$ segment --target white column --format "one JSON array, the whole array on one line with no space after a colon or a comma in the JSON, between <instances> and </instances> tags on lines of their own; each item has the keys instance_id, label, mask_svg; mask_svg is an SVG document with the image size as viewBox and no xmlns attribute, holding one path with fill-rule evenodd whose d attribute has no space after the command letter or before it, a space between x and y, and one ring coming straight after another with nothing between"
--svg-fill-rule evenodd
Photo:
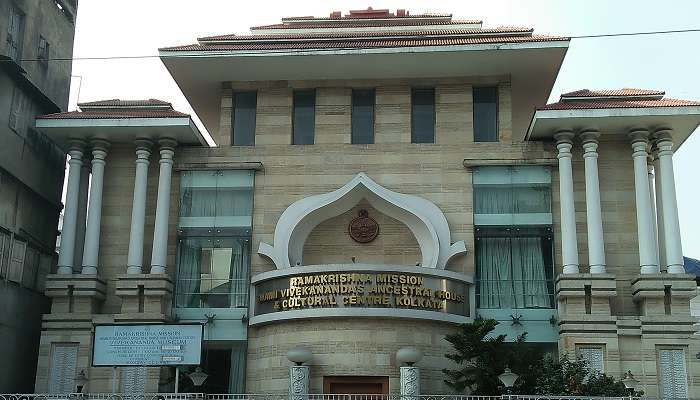
<instances>
[{"instance_id":1,"label":"white column","mask_svg":"<svg viewBox=\"0 0 700 400\"><path fill-rule=\"evenodd\" d=\"M74 253L74 260L73 265L74 273L80 273L80 269L82 265L82 259L84 248L84 242L86 225L87 209L88 196L90 173L90 165L88 156L84 158L81 169L78 200L78 204Z\"/></svg>"},{"instance_id":2,"label":"white column","mask_svg":"<svg viewBox=\"0 0 700 400\"><path fill-rule=\"evenodd\" d=\"M174 148L176 144L175 140L165 139L159 140L160 148L160 153L161 157L159 162L160 166L158 188L156 213L153 242L151 265L150 274L166 274L166 266L168 242L168 227L172 169L174 152Z\"/></svg>"},{"instance_id":3,"label":"white column","mask_svg":"<svg viewBox=\"0 0 700 400\"><path fill-rule=\"evenodd\" d=\"M653 237L654 235L647 169L647 161L648 130L632 130L629 134L632 144L633 154L636 209L638 237L638 245L641 274L658 273L660 268L656 263L655 246Z\"/></svg>"},{"instance_id":4,"label":"white column","mask_svg":"<svg viewBox=\"0 0 700 400\"><path fill-rule=\"evenodd\" d=\"M656 172L661 175L660 179L662 183L660 192L663 218L663 226L665 257L668 273L685 273L684 266L677 205L673 164L673 144L670 131L665 130L656 132L656 146L658 149L658 156L660 169Z\"/></svg>"},{"instance_id":5,"label":"white column","mask_svg":"<svg viewBox=\"0 0 700 400\"><path fill-rule=\"evenodd\" d=\"M149 160L151 144L150 140L137 140L134 187L129 244L127 262L127 274L142 274L144 234L145 217L147 194L147 184Z\"/></svg>"},{"instance_id":6,"label":"white column","mask_svg":"<svg viewBox=\"0 0 700 400\"><path fill-rule=\"evenodd\" d=\"M91 163L92 167L92 177L90 185L90 191L88 209L87 224L85 234L85 239L82 268L82 274L97 275L97 271L99 250L103 183L105 164L105 159L107 155L108 142L101 140L95 140L91 143L93 147L92 154L93 158Z\"/></svg>"},{"instance_id":7,"label":"white column","mask_svg":"<svg viewBox=\"0 0 700 400\"><path fill-rule=\"evenodd\" d=\"M656 199L654 185L655 187L654 179L655 173L653 163L653 159L650 153L650 157L647 158L647 173L649 185L652 224L653 230L654 247L656 259L655 258L656 263L661 269L662 265L658 262L660 261L659 254L659 240L657 222L657 216Z\"/></svg>"},{"instance_id":8,"label":"white column","mask_svg":"<svg viewBox=\"0 0 700 400\"><path fill-rule=\"evenodd\" d=\"M658 157L658 148L654 145L654 161L653 159L655 174L654 173L655 185L655 193L656 217L657 236L658 254L659 266L666 266L665 242L664 237L665 238L663 216L663 204L661 192L662 189L661 174L657 172L661 169Z\"/></svg>"},{"instance_id":9,"label":"white column","mask_svg":"<svg viewBox=\"0 0 700 400\"><path fill-rule=\"evenodd\" d=\"M560 213L562 261L564 274L572 274L579 273L579 266L574 198L572 167L572 153L571 155L572 141L574 135L572 131L560 131L554 136L557 142L559 170Z\"/></svg>"},{"instance_id":10,"label":"white column","mask_svg":"<svg viewBox=\"0 0 700 400\"><path fill-rule=\"evenodd\" d=\"M596 131L583 131L581 136L584 152L586 203L588 254L590 270L590 274L602 273L606 273L606 268L603 231L598 166L598 140L600 133Z\"/></svg>"},{"instance_id":11,"label":"white column","mask_svg":"<svg viewBox=\"0 0 700 400\"><path fill-rule=\"evenodd\" d=\"M75 140L71 143L71 147L68 154L70 155L68 171L68 178L64 213L60 244L57 273L60 274L73 274L73 268L77 218L78 216L79 192L82 161L84 142Z\"/></svg>"}]
</instances>

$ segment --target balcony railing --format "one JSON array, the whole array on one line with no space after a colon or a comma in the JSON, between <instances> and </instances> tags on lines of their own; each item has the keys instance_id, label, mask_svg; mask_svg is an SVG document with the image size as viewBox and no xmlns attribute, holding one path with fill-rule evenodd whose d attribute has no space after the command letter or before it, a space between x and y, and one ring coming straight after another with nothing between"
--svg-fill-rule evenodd
<instances>
[{"instance_id":1,"label":"balcony railing","mask_svg":"<svg viewBox=\"0 0 700 400\"><path fill-rule=\"evenodd\" d=\"M0 394L0 400L661 400L654 397L600 397L578 396L551 396L529 395L477 396L463 395L431 395L409 396L397 394L386 395L338 394L312 394L300 396L291 396L284 394L215 394L193 393L71 393L67 394ZM693 400L692 398L672 399L673 400Z\"/></svg>"}]
</instances>

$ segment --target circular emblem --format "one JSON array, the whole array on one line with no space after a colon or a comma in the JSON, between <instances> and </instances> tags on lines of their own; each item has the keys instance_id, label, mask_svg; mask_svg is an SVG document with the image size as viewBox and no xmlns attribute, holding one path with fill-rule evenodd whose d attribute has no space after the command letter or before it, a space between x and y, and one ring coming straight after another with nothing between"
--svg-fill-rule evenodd
<instances>
[{"instance_id":1,"label":"circular emblem","mask_svg":"<svg viewBox=\"0 0 700 400\"><path fill-rule=\"evenodd\" d=\"M374 240L378 236L379 230L379 225L374 219L368 216L368 212L362 208L359 212L359 216L350 221L348 229L350 237L355 241L359 243L368 243Z\"/></svg>"}]
</instances>

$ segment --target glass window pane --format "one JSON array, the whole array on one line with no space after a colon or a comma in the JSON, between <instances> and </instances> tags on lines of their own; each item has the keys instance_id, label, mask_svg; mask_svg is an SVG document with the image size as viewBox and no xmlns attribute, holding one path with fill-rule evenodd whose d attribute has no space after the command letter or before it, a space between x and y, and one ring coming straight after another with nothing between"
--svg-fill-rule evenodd
<instances>
[{"instance_id":1,"label":"glass window pane","mask_svg":"<svg viewBox=\"0 0 700 400\"><path fill-rule=\"evenodd\" d=\"M375 93L374 89L367 89L363 90L352 90L352 123L351 144L370 144L374 143L374 117Z\"/></svg>"},{"instance_id":2,"label":"glass window pane","mask_svg":"<svg viewBox=\"0 0 700 400\"><path fill-rule=\"evenodd\" d=\"M497 110L498 92L497 87L473 87L473 116L474 138L474 142L494 142L498 141L498 131L497 126L498 114Z\"/></svg>"},{"instance_id":3,"label":"glass window pane","mask_svg":"<svg viewBox=\"0 0 700 400\"><path fill-rule=\"evenodd\" d=\"M551 228L511 226L507 227L476 227L476 263L478 308L553 308L553 264Z\"/></svg>"},{"instance_id":4,"label":"glass window pane","mask_svg":"<svg viewBox=\"0 0 700 400\"><path fill-rule=\"evenodd\" d=\"M314 143L315 109L315 90L294 90L293 109L293 133L292 144L296 144L301 145Z\"/></svg>"},{"instance_id":5,"label":"glass window pane","mask_svg":"<svg viewBox=\"0 0 700 400\"><path fill-rule=\"evenodd\" d=\"M435 115L435 98L434 89L413 89L412 94L412 143L435 143L434 135Z\"/></svg>"},{"instance_id":6,"label":"glass window pane","mask_svg":"<svg viewBox=\"0 0 700 400\"><path fill-rule=\"evenodd\" d=\"M251 146L255 144L256 107L257 101L257 92L252 91L250 92L235 92L233 98L233 104L234 110L232 114L233 121L232 125L233 129L233 133L232 144L238 146Z\"/></svg>"}]
</instances>

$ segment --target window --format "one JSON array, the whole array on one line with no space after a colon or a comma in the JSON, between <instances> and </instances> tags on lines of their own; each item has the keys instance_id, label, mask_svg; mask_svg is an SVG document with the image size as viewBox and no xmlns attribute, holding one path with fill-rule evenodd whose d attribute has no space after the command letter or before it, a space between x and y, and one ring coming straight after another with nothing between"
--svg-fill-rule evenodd
<instances>
[{"instance_id":1,"label":"window","mask_svg":"<svg viewBox=\"0 0 700 400\"><path fill-rule=\"evenodd\" d=\"M498 87L473 87L473 118L474 142L498 142Z\"/></svg>"},{"instance_id":2,"label":"window","mask_svg":"<svg viewBox=\"0 0 700 400\"><path fill-rule=\"evenodd\" d=\"M181 176L178 249L178 265L176 295L176 307L187 308L215 308L248 307L249 272L250 268L253 183L254 171L184 171Z\"/></svg>"},{"instance_id":3,"label":"window","mask_svg":"<svg viewBox=\"0 0 700 400\"><path fill-rule=\"evenodd\" d=\"M47 41L43 36L40 36L38 48L38 52L37 57L40 61L43 66L48 66L48 62L50 53L49 49L50 49L49 43Z\"/></svg>"},{"instance_id":4,"label":"window","mask_svg":"<svg viewBox=\"0 0 700 400\"><path fill-rule=\"evenodd\" d=\"M128 367L121 367L121 392L134 395L138 394L142 394L146 392L147 367L143 366L130 366Z\"/></svg>"},{"instance_id":5,"label":"window","mask_svg":"<svg viewBox=\"0 0 700 400\"><path fill-rule=\"evenodd\" d=\"M553 242L551 224L551 180L549 167L525 166L521 167L482 167L474 169L473 176L476 270L477 274L477 306L481 308L553 308Z\"/></svg>"},{"instance_id":6,"label":"window","mask_svg":"<svg viewBox=\"0 0 700 400\"><path fill-rule=\"evenodd\" d=\"M303 145L314 144L315 109L315 90L295 90L293 100L293 133L292 144L299 145Z\"/></svg>"},{"instance_id":7,"label":"window","mask_svg":"<svg viewBox=\"0 0 700 400\"><path fill-rule=\"evenodd\" d=\"M688 398L687 372L686 367L685 349L658 349L659 365L659 376L661 387L662 398L667 399L684 399Z\"/></svg>"},{"instance_id":8,"label":"window","mask_svg":"<svg viewBox=\"0 0 700 400\"><path fill-rule=\"evenodd\" d=\"M412 143L435 143L435 93L433 88L429 89L413 89L411 104L412 108L411 129L411 137Z\"/></svg>"},{"instance_id":9,"label":"window","mask_svg":"<svg viewBox=\"0 0 700 400\"><path fill-rule=\"evenodd\" d=\"M51 343L51 352L49 376L49 393L74 393L76 389L75 384L75 378L78 372L77 369L78 343Z\"/></svg>"},{"instance_id":10,"label":"window","mask_svg":"<svg viewBox=\"0 0 700 400\"><path fill-rule=\"evenodd\" d=\"M352 121L351 144L370 144L374 143L374 119L375 93L374 89L365 89L361 90L357 89L352 91Z\"/></svg>"},{"instance_id":11,"label":"window","mask_svg":"<svg viewBox=\"0 0 700 400\"><path fill-rule=\"evenodd\" d=\"M13 94L8 122L9 127L17 133L23 134L26 130L26 125L25 121L30 105L27 97L19 87L15 87L13 93Z\"/></svg>"},{"instance_id":12,"label":"window","mask_svg":"<svg viewBox=\"0 0 700 400\"><path fill-rule=\"evenodd\" d=\"M604 348L601 346L581 346L577 348L577 356L586 362L588 368L591 372L604 373Z\"/></svg>"},{"instance_id":13,"label":"window","mask_svg":"<svg viewBox=\"0 0 700 400\"><path fill-rule=\"evenodd\" d=\"M257 97L257 92L251 91L249 92L236 92L233 96L233 106L234 108L232 116L232 131L233 135L231 143L235 146L251 146L255 144L256 113Z\"/></svg>"},{"instance_id":14,"label":"window","mask_svg":"<svg viewBox=\"0 0 700 400\"><path fill-rule=\"evenodd\" d=\"M12 236L4 231L0 231L0 278L6 278L7 276L10 256L11 242Z\"/></svg>"},{"instance_id":15,"label":"window","mask_svg":"<svg viewBox=\"0 0 700 400\"><path fill-rule=\"evenodd\" d=\"M14 60L18 64L21 58L24 17L20 10L14 6L10 5L9 21L7 31L6 41L7 49L7 56Z\"/></svg>"}]
</instances>

